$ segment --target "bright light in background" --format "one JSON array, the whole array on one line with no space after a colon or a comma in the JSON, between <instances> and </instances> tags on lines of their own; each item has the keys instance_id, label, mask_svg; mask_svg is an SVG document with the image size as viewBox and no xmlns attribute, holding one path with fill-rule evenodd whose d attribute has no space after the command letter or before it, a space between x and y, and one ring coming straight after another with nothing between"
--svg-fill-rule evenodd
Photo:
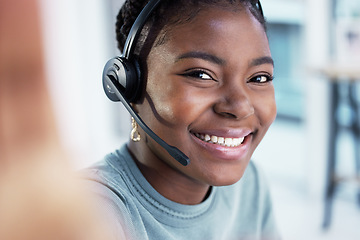
<instances>
[{"instance_id":1,"label":"bright light in background","mask_svg":"<svg viewBox=\"0 0 360 240\"><path fill-rule=\"evenodd\" d=\"M108 2L100 0L63 0L53 1L41 0L41 5L43 20L47 67L47 75L49 82L49 86L54 102L61 140L68 152L77 161L73 164L78 167L84 166L99 160L107 153L119 147L126 136L120 135L128 129L129 116L118 106L108 100L103 92L101 78L104 65L107 60L115 55L114 39L111 9Z\"/></svg>"}]
</instances>

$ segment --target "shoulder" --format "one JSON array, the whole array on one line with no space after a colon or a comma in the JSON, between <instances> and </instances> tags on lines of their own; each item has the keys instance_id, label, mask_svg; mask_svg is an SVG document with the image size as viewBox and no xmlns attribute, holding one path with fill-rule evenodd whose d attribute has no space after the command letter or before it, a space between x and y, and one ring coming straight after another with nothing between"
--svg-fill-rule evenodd
<instances>
[{"instance_id":1,"label":"shoulder","mask_svg":"<svg viewBox=\"0 0 360 240\"><path fill-rule=\"evenodd\" d=\"M241 179L235 184L217 188L221 193L220 195L224 200L241 205L243 210L254 216L260 214L264 210L264 206L268 205L269 199L269 188L267 182L263 173L259 166L252 161L250 161Z\"/></svg>"},{"instance_id":2,"label":"shoulder","mask_svg":"<svg viewBox=\"0 0 360 240\"><path fill-rule=\"evenodd\" d=\"M132 205L131 189L129 188L128 171L126 167L126 161L128 161L126 154L123 154L121 149L104 157L104 159L87 168L80 171L79 176L83 181L85 186L97 208L107 222L111 225L115 236L125 235L127 236L134 235L134 230L132 224L132 218L133 214L131 211L133 203ZM130 237L126 237L127 240Z\"/></svg>"},{"instance_id":3,"label":"shoulder","mask_svg":"<svg viewBox=\"0 0 360 240\"><path fill-rule=\"evenodd\" d=\"M116 151L107 155L100 161L85 169L81 170L79 174L82 179L90 181L94 187L94 189L98 189L97 191L101 190L105 193L107 192L111 192L121 198L121 193L125 193L127 188L126 186L127 178L126 180L127 174L126 170L125 161L127 160L125 156L121 154L121 151Z\"/></svg>"},{"instance_id":4,"label":"shoulder","mask_svg":"<svg viewBox=\"0 0 360 240\"><path fill-rule=\"evenodd\" d=\"M243 177L240 181L246 182L247 184L251 183L251 185L255 188L259 190L267 190L268 188L268 182L266 179L265 173L263 171L261 167L257 165L254 161L251 160L245 172Z\"/></svg>"},{"instance_id":5,"label":"shoulder","mask_svg":"<svg viewBox=\"0 0 360 240\"><path fill-rule=\"evenodd\" d=\"M261 229L262 235L268 239L280 239L277 229L272 203L270 187L269 182L262 168L254 162L250 161L244 183L253 187L251 191L253 196L252 200L253 202L252 205L253 213L257 215L258 219L259 228ZM251 180L252 184L249 183Z\"/></svg>"},{"instance_id":6,"label":"shoulder","mask_svg":"<svg viewBox=\"0 0 360 240\"><path fill-rule=\"evenodd\" d=\"M242 179L238 183L243 192L247 193L243 196L249 200L253 210L258 212L261 215L268 211L271 207L271 203L269 185L266 177L263 171L260 166L258 166L255 162L251 161L250 162L246 170Z\"/></svg>"},{"instance_id":7,"label":"shoulder","mask_svg":"<svg viewBox=\"0 0 360 240\"><path fill-rule=\"evenodd\" d=\"M238 182L231 186L229 187L234 188L235 188L237 192L243 192L243 191L247 192L246 196L253 196L251 195L258 196L260 193L267 192L269 187L268 182L264 173L260 166L259 166L254 162L251 160L248 165L242 177Z\"/></svg>"},{"instance_id":8,"label":"shoulder","mask_svg":"<svg viewBox=\"0 0 360 240\"><path fill-rule=\"evenodd\" d=\"M120 149L113 152L107 155L100 161L87 168L80 171L80 177L86 181L87 181L90 188L96 194L123 206L123 205L128 206L128 202L131 197L132 193L133 177L128 163L132 161L131 157L127 150L126 145L123 145Z\"/></svg>"},{"instance_id":9,"label":"shoulder","mask_svg":"<svg viewBox=\"0 0 360 240\"><path fill-rule=\"evenodd\" d=\"M235 184L225 187L220 187L221 197L223 205L221 206L230 206L230 214L234 214L234 218L238 223L242 223L240 227L243 233L249 233L269 237L269 239L276 239L277 233L276 225L274 219L272 207L272 204L268 182L265 175L260 166L251 160L242 178Z\"/></svg>"}]
</instances>

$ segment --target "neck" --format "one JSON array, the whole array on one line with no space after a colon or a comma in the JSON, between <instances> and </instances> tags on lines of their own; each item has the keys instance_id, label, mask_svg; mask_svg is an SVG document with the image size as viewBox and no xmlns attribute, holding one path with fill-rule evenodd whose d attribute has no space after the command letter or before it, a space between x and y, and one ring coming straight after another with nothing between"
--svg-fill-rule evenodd
<instances>
[{"instance_id":1,"label":"neck","mask_svg":"<svg viewBox=\"0 0 360 240\"><path fill-rule=\"evenodd\" d=\"M209 185L199 182L187 176L179 170L172 166L171 166L158 158L149 150L141 149L144 151L140 151L138 143L129 142L128 147L130 152L142 174L155 190L161 194L161 195L170 200L181 204L190 205L198 204L204 201L208 196L211 189Z\"/></svg>"}]
</instances>

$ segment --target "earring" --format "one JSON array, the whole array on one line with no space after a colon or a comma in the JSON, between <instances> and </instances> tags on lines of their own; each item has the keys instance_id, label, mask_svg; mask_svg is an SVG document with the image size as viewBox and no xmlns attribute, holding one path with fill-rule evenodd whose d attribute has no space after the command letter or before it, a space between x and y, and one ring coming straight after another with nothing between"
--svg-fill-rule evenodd
<instances>
[{"instance_id":1,"label":"earring","mask_svg":"<svg viewBox=\"0 0 360 240\"><path fill-rule=\"evenodd\" d=\"M139 142L141 140L141 136L138 130L138 125L134 118L132 116L131 120L132 118L132 127L131 136L131 140L135 142Z\"/></svg>"}]
</instances>

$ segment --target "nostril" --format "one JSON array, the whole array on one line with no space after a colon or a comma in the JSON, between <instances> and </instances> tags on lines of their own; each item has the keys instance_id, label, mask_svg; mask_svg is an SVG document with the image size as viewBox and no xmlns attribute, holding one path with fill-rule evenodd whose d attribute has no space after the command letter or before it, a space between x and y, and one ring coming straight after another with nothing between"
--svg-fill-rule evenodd
<instances>
[{"instance_id":1,"label":"nostril","mask_svg":"<svg viewBox=\"0 0 360 240\"><path fill-rule=\"evenodd\" d=\"M223 117L237 119L237 116L234 114L227 112L220 112L219 114L223 116Z\"/></svg>"},{"instance_id":2,"label":"nostril","mask_svg":"<svg viewBox=\"0 0 360 240\"><path fill-rule=\"evenodd\" d=\"M255 110L250 98L245 94L233 94L228 96L221 99L213 105L213 111L220 116L225 118L237 120L246 118L253 114L254 114Z\"/></svg>"}]
</instances>

